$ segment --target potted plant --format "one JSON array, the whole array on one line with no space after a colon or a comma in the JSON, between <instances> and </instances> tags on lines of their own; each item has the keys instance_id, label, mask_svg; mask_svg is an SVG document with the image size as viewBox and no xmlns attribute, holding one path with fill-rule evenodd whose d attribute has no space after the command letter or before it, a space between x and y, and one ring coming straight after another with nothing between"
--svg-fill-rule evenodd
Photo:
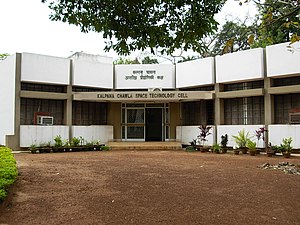
<instances>
[{"instance_id":1,"label":"potted plant","mask_svg":"<svg viewBox=\"0 0 300 225\"><path fill-rule=\"evenodd\" d=\"M238 147L242 152L243 154L247 154L248 148L247 149L247 144L250 139L249 132L245 132L244 128L243 130L239 131L238 134L239 135L232 135L233 139L238 146Z\"/></svg>"},{"instance_id":2,"label":"potted plant","mask_svg":"<svg viewBox=\"0 0 300 225\"><path fill-rule=\"evenodd\" d=\"M37 148L36 144L31 144L29 148L29 151L33 154L35 154L37 152Z\"/></svg>"},{"instance_id":3,"label":"potted plant","mask_svg":"<svg viewBox=\"0 0 300 225\"><path fill-rule=\"evenodd\" d=\"M212 151L218 154L219 154L221 149L221 145L217 143L212 146Z\"/></svg>"},{"instance_id":4,"label":"potted plant","mask_svg":"<svg viewBox=\"0 0 300 225\"><path fill-rule=\"evenodd\" d=\"M197 142L196 138L195 140L194 138L190 143L190 145L186 147L192 147L189 149L193 149L192 148L195 150L196 150Z\"/></svg>"},{"instance_id":5,"label":"potted plant","mask_svg":"<svg viewBox=\"0 0 300 225\"><path fill-rule=\"evenodd\" d=\"M108 146L103 145L100 147L100 151L109 151L110 149L110 147Z\"/></svg>"},{"instance_id":6,"label":"potted plant","mask_svg":"<svg viewBox=\"0 0 300 225\"><path fill-rule=\"evenodd\" d=\"M71 145L72 151L79 151L83 148L80 147L80 140L81 142L80 138L74 137L71 139Z\"/></svg>"},{"instance_id":7,"label":"potted plant","mask_svg":"<svg viewBox=\"0 0 300 225\"><path fill-rule=\"evenodd\" d=\"M66 152L70 152L71 150L71 144L69 140L64 140L63 145L65 153Z\"/></svg>"},{"instance_id":8,"label":"potted plant","mask_svg":"<svg viewBox=\"0 0 300 225\"><path fill-rule=\"evenodd\" d=\"M201 151L204 152L208 151L209 148L206 145L205 147L205 142L209 140L207 140L207 136L209 136L211 134L210 131L212 128L211 126L205 125L202 124L202 125L198 127L200 130L200 132L198 136L197 135L198 141L200 144L201 145L200 148Z\"/></svg>"},{"instance_id":9,"label":"potted plant","mask_svg":"<svg viewBox=\"0 0 300 225\"><path fill-rule=\"evenodd\" d=\"M63 145L64 147L63 141L60 135L57 135L54 139L54 145L53 152L62 152L64 149Z\"/></svg>"},{"instance_id":10,"label":"potted plant","mask_svg":"<svg viewBox=\"0 0 300 225\"><path fill-rule=\"evenodd\" d=\"M239 155L240 150L238 146L233 146L233 151L234 155Z\"/></svg>"},{"instance_id":11,"label":"potted plant","mask_svg":"<svg viewBox=\"0 0 300 225\"><path fill-rule=\"evenodd\" d=\"M249 150L249 152L251 156L255 156L256 152L256 143L254 141L250 140L247 142L247 146Z\"/></svg>"},{"instance_id":12,"label":"potted plant","mask_svg":"<svg viewBox=\"0 0 300 225\"><path fill-rule=\"evenodd\" d=\"M288 138L284 138L280 146L280 150L281 150L284 157L286 158L290 158L290 156L292 149L291 142L292 144L292 138L290 137Z\"/></svg>"},{"instance_id":13,"label":"potted plant","mask_svg":"<svg viewBox=\"0 0 300 225\"><path fill-rule=\"evenodd\" d=\"M188 146L185 148L186 153L187 152L194 152L195 150L194 146L190 146L192 145Z\"/></svg>"},{"instance_id":14,"label":"potted plant","mask_svg":"<svg viewBox=\"0 0 300 225\"><path fill-rule=\"evenodd\" d=\"M221 135L221 151L222 153L226 153L228 148L227 147L228 140L228 136L226 133L225 135Z\"/></svg>"},{"instance_id":15,"label":"potted plant","mask_svg":"<svg viewBox=\"0 0 300 225\"><path fill-rule=\"evenodd\" d=\"M262 139L265 145L266 150L271 147L267 144L266 136L266 132L269 131L264 127L262 127L257 130L255 130L255 135L257 138L258 143L261 139ZM257 154L260 154L260 150L258 148L256 151Z\"/></svg>"}]
</instances>

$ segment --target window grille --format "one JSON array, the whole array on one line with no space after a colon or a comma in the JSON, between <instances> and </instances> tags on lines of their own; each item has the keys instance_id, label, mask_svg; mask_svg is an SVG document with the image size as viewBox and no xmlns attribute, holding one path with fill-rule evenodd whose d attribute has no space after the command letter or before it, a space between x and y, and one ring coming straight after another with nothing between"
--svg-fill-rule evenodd
<instances>
[{"instance_id":1,"label":"window grille","mask_svg":"<svg viewBox=\"0 0 300 225\"><path fill-rule=\"evenodd\" d=\"M248 125L263 124L264 122L264 100L262 95L258 97L237 98L229 99L224 99L224 114L225 124L230 125Z\"/></svg>"}]
</instances>

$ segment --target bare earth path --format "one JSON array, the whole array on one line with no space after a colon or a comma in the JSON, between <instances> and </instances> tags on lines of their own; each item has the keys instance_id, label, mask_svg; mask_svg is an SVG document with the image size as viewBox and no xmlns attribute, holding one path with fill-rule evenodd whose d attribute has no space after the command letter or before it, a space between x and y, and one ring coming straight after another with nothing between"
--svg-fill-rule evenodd
<instances>
[{"instance_id":1,"label":"bare earth path","mask_svg":"<svg viewBox=\"0 0 300 225\"><path fill-rule=\"evenodd\" d=\"M284 161L300 164L300 157L285 159L278 157L269 158L263 155L252 157L248 155L235 156L230 154L220 155L208 153L196 153L157 151L113 151L109 152L90 152L43 154L15 154L18 163L20 174L15 186L12 200L8 207L0 211L0 224L18 225L51 224L108 224L121 225L131 224L140 225L175 224L190 225L195 224L262 225L273 224L300 225L300 175L288 175L276 170L264 170L256 167L267 162L273 164Z\"/></svg>"}]
</instances>

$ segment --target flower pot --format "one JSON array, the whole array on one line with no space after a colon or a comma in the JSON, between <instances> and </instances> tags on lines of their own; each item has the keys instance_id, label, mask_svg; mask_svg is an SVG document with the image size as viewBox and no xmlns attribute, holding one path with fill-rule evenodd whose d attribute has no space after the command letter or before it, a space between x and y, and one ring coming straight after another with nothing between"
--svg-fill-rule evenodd
<instances>
[{"instance_id":1,"label":"flower pot","mask_svg":"<svg viewBox=\"0 0 300 225\"><path fill-rule=\"evenodd\" d=\"M255 156L256 154L256 150L253 150L249 151L250 156Z\"/></svg>"},{"instance_id":2,"label":"flower pot","mask_svg":"<svg viewBox=\"0 0 300 225\"><path fill-rule=\"evenodd\" d=\"M247 154L248 150L248 148L244 147L240 147L240 150L243 154Z\"/></svg>"},{"instance_id":3,"label":"flower pot","mask_svg":"<svg viewBox=\"0 0 300 225\"><path fill-rule=\"evenodd\" d=\"M222 147L224 148L221 148L221 153L224 154L226 153L228 149L226 147Z\"/></svg>"},{"instance_id":4,"label":"flower pot","mask_svg":"<svg viewBox=\"0 0 300 225\"><path fill-rule=\"evenodd\" d=\"M284 158L290 158L290 152L284 152L283 155Z\"/></svg>"},{"instance_id":5,"label":"flower pot","mask_svg":"<svg viewBox=\"0 0 300 225\"><path fill-rule=\"evenodd\" d=\"M235 155L239 155L240 150L239 149L235 149L233 150L234 154Z\"/></svg>"}]
</instances>

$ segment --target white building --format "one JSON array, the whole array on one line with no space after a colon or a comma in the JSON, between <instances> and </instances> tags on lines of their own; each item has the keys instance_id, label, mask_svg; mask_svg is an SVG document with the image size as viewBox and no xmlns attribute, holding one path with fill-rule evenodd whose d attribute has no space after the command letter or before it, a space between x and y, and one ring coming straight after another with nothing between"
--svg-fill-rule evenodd
<instances>
[{"instance_id":1,"label":"white building","mask_svg":"<svg viewBox=\"0 0 300 225\"><path fill-rule=\"evenodd\" d=\"M263 48L254 49L213 57L180 63L176 65L113 65L111 58L78 53L69 58L62 58L26 53L16 53L0 63L0 77L2 85L0 92L1 107L0 112L0 144L16 149L34 144L38 145L52 141L56 135L61 135L63 139L81 136L87 140L116 141L179 141L185 144L197 137L199 124L213 125L213 135L209 136L208 144L219 142L222 134L235 135L240 130L244 129L254 135L255 130L264 126L268 129L269 142L279 145L283 137L292 137L294 148L300 148L300 51L289 52L287 48L288 42ZM295 43L294 48L300 48L300 43ZM229 145L233 145L231 138L229 138ZM259 146L263 146L262 141Z\"/></svg>"}]
</instances>

